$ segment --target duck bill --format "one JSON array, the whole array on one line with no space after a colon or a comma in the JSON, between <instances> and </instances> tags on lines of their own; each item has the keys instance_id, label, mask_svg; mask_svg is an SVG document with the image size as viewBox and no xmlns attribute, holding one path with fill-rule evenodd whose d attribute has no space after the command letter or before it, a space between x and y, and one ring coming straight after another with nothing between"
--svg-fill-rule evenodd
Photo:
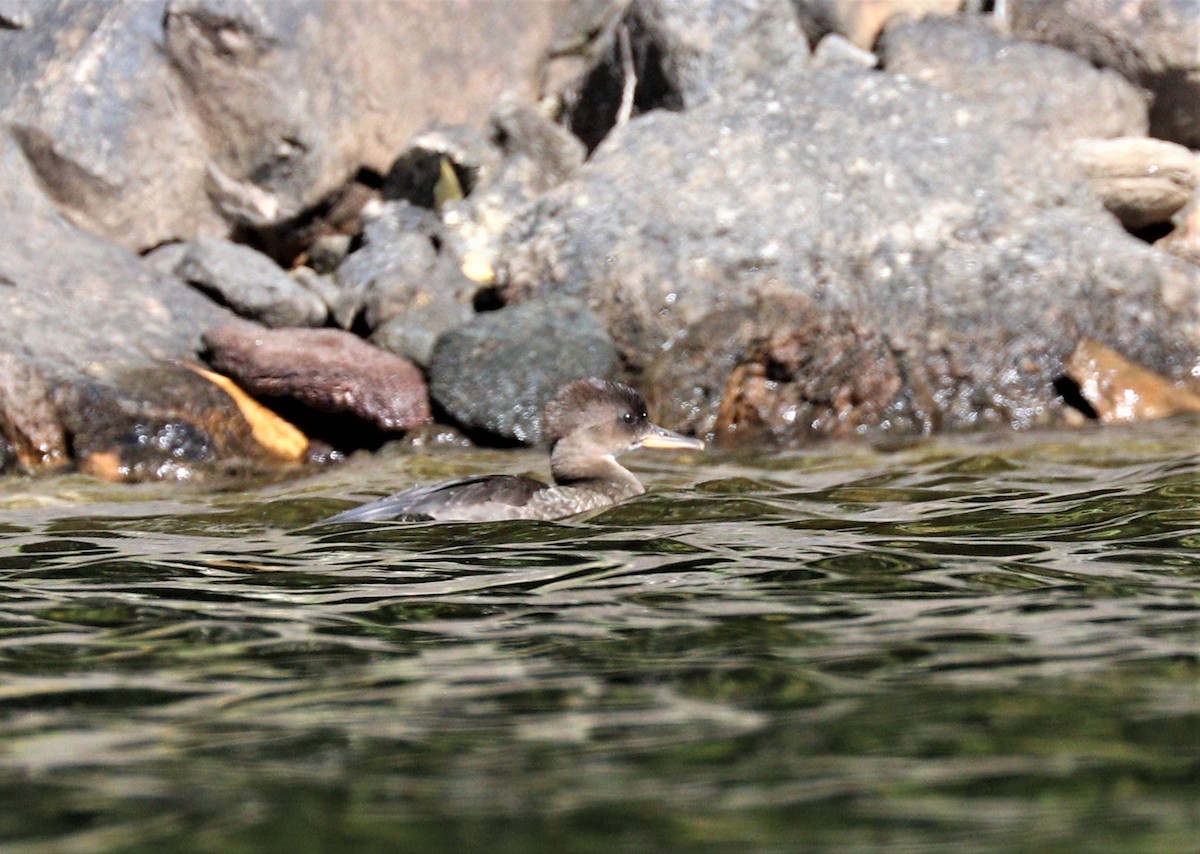
<instances>
[{"instance_id":1,"label":"duck bill","mask_svg":"<svg viewBox=\"0 0 1200 854\"><path fill-rule=\"evenodd\" d=\"M682 435L652 424L651 432L640 441L639 446L644 448L670 450L704 450L705 444L702 440Z\"/></svg>"}]
</instances>

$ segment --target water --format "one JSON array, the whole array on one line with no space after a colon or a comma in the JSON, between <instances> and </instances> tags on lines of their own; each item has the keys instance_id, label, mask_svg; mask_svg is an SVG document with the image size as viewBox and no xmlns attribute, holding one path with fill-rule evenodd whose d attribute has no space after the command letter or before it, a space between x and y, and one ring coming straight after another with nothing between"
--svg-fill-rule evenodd
<instances>
[{"instance_id":1,"label":"water","mask_svg":"<svg viewBox=\"0 0 1200 854\"><path fill-rule=\"evenodd\" d=\"M1200 851L1200 422L1186 421L1128 429L938 441L888 452L843 445L781 455L633 458L653 494L593 518L568 523L406 524L327 528L312 523L360 498L468 470L537 471L537 455L468 452L386 456L301 479L240 490L106 485L80 478L5 481L0 513L0 845L6 851L573 851Z\"/></svg>"}]
</instances>

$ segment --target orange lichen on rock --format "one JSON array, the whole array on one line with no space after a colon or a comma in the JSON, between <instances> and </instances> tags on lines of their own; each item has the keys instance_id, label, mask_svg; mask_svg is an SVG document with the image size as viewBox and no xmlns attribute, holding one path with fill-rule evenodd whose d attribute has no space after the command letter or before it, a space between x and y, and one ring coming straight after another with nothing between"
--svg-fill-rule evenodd
<instances>
[{"instance_id":1,"label":"orange lichen on rock","mask_svg":"<svg viewBox=\"0 0 1200 854\"><path fill-rule=\"evenodd\" d=\"M1158 419L1183 413L1200 412L1200 394L1130 361L1119 353L1094 340L1084 338L1065 363L1066 375L1077 384L1081 394L1103 423L1114 423Z\"/></svg>"}]
</instances>

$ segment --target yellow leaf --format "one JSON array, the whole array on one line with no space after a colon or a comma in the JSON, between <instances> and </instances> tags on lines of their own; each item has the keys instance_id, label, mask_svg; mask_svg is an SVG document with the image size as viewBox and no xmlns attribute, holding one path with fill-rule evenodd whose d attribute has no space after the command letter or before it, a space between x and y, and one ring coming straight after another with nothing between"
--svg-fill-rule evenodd
<instances>
[{"instance_id":1,"label":"yellow leaf","mask_svg":"<svg viewBox=\"0 0 1200 854\"><path fill-rule=\"evenodd\" d=\"M447 157L441 157L439 163L439 178L434 187L434 201L435 209L440 211L445 204L465 198L465 194L453 165Z\"/></svg>"},{"instance_id":2,"label":"yellow leaf","mask_svg":"<svg viewBox=\"0 0 1200 854\"><path fill-rule=\"evenodd\" d=\"M282 459L293 461L303 458L308 446L308 439L299 429L253 399L229 378L188 363L188 368L219 387L230 396L249 425L254 438L261 446Z\"/></svg>"}]
</instances>

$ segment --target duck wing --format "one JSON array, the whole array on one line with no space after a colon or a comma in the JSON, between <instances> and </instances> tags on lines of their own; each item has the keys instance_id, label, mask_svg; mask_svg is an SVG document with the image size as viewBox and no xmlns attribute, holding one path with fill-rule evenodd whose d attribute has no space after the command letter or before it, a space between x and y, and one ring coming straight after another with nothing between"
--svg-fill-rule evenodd
<instances>
[{"instance_id":1,"label":"duck wing","mask_svg":"<svg viewBox=\"0 0 1200 854\"><path fill-rule=\"evenodd\" d=\"M522 510L533 496L548 488L547 484L529 477L506 475L488 475L458 479L410 489L351 509L322 521L328 523L384 521L404 516L429 518L439 520L482 521L525 517Z\"/></svg>"}]
</instances>

